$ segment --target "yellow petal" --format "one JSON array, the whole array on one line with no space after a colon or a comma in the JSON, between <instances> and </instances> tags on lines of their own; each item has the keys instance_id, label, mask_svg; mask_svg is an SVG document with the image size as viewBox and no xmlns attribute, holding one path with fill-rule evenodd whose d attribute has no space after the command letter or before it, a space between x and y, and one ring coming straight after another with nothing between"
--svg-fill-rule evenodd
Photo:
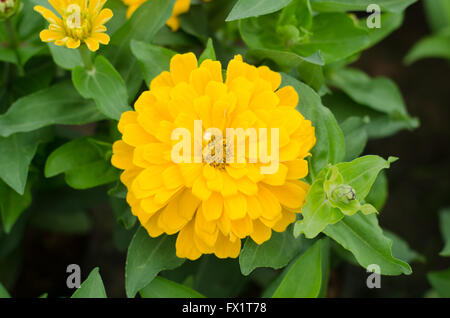
<instances>
[{"instance_id":1,"label":"yellow petal","mask_svg":"<svg viewBox=\"0 0 450 318\"><path fill-rule=\"evenodd\" d=\"M185 54L178 54L173 57L170 62L170 72L174 83L176 84L180 82L189 82L190 75L193 70L197 68L198 65L196 56L192 53L187 53Z\"/></svg>"},{"instance_id":2,"label":"yellow petal","mask_svg":"<svg viewBox=\"0 0 450 318\"><path fill-rule=\"evenodd\" d=\"M261 244L269 240L272 232L270 228L266 226L259 220L254 220L253 223L253 231L250 235L250 236L254 242L260 245Z\"/></svg>"},{"instance_id":3,"label":"yellow petal","mask_svg":"<svg viewBox=\"0 0 450 318\"><path fill-rule=\"evenodd\" d=\"M77 39L76 40L72 38L69 38L67 41L66 46L71 49L75 49L79 47L81 42L79 41L81 40Z\"/></svg>"},{"instance_id":4,"label":"yellow petal","mask_svg":"<svg viewBox=\"0 0 450 318\"><path fill-rule=\"evenodd\" d=\"M288 106L293 108L297 107L299 100L298 94L292 86L285 86L277 91L276 93L279 98L279 105L282 106Z\"/></svg>"},{"instance_id":5,"label":"yellow petal","mask_svg":"<svg viewBox=\"0 0 450 318\"><path fill-rule=\"evenodd\" d=\"M195 260L199 258L202 254L196 246L194 239L194 221L191 221L180 231L177 237L176 244L176 253L177 257L182 258L187 258L191 260Z\"/></svg>"},{"instance_id":6,"label":"yellow petal","mask_svg":"<svg viewBox=\"0 0 450 318\"><path fill-rule=\"evenodd\" d=\"M224 213L232 220L240 219L241 218L245 217L245 216L247 212L247 200L245 196L239 193L238 194L224 198Z\"/></svg>"},{"instance_id":7,"label":"yellow petal","mask_svg":"<svg viewBox=\"0 0 450 318\"><path fill-rule=\"evenodd\" d=\"M285 231L288 225L292 223L296 220L296 213L285 210L283 210L282 213L282 217L272 228L274 231L281 232Z\"/></svg>"},{"instance_id":8,"label":"yellow petal","mask_svg":"<svg viewBox=\"0 0 450 318\"><path fill-rule=\"evenodd\" d=\"M130 146L121 140L117 140L113 145L113 154L111 158L111 161L112 165L120 169L125 169L132 168L133 166L133 154L134 148Z\"/></svg>"},{"instance_id":9,"label":"yellow petal","mask_svg":"<svg viewBox=\"0 0 450 318\"><path fill-rule=\"evenodd\" d=\"M217 192L213 192L211 196L210 196L208 200L202 201L202 207L204 216L206 220L210 221L219 219L221 217L223 209L223 197L219 194Z\"/></svg>"},{"instance_id":10,"label":"yellow petal","mask_svg":"<svg viewBox=\"0 0 450 318\"><path fill-rule=\"evenodd\" d=\"M97 51L99 48L99 41L95 39L92 37L85 39L84 41L89 50L93 52Z\"/></svg>"},{"instance_id":11,"label":"yellow petal","mask_svg":"<svg viewBox=\"0 0 450 318\"><path fill-rule=\"evenodd\" d=\"M241 245L241 241L238 239L233 242L231 241L226 237L220 234L219 233L217 240L217 241L214 247L214 254L219 258L234 258L238 257L240 251Z\"/></svg>"}]
</instances>

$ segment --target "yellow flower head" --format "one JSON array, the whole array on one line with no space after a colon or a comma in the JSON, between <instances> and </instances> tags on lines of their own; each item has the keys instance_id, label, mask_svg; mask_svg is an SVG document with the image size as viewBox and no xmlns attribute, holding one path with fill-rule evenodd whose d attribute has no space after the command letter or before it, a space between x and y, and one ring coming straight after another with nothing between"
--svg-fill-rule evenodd
<instances>
[{"instance_id":1,"label":"yellow flower head","mask_svg":"<svg viewBox=\"0 0 450 318\"><path fill-rule=\"evenodd\" d=\"M48 29L41 31L40 36L41 40L45 42L53 42L57 45L64 46L75 49L83 43L92 51L96 51L99 47L99 43L108 44L110 39L108 35L104 32L108 29L103 25L112 18L113 12L109 9L101 9L107 0L49 0L50 3L60 16L60 17L51 11L39 5L34 7L34 10L41 14L50 24Z\"/></svg>"},{"instance_id":2,"label":"yellow flower head","mask_svg":"<svg viewBox=\"0 0 450 318\"><path fill-rule=\"evenodd\" d=\"M177 31L180 26L180 22L178 16L189 11L190 5L190 0L176 0L172 13L172 15L166 23L173 31ZM149 0L122 0L124 4L128 6L127 13L127 18L130 18L136 9L142 4Z\"/></svg>"},{"instance_id":3,"label":"yellow flower head","mask_svg":"<svg viewBox=\"0 0 450 318\"><path fill-rule=\"evenodd\" d=\"M223 80L221 62L206 60L199 65L193 52L174 56L170 63L170 72L164 71L151 82L150 89L141 94L135 104L135 110L123 113L118 125L123 140L116 141L113 146L112 165L124 170L120 178L128 189L127 200L133 212L153 238L165 233L169 235L178 233L176 244L177 257L194 260L205 254L214 253L218 258L238 257L241 247L241 239L250 236L258 245L270 239L272 231L282 232L293 222L304 203L309 186L300 180L308 174L307 157L316 140L313 126L296 109L299 97L293 87L287 86L279 89L282 77L265 66L257 67L245 63L239 54L228 65L225 81ZM212 161L204 151L217 141L206 134L213 127L225 133L226 128L241 128L246 131L250 128L277 128L279 139L279 167L273 174L263 174L261 168L269 164L258 161L250 162L247 150L245 163L229 160L234 151L227 148L230 140L220 141L219 148L224 147L222 162ZM203 151L202 162L195 162L194 149L191 154L193 161L176 163L173 159L175 146L179 144L179 138L174 140L173 132L180 127L190 132L190 136L200 133L204 138L200 147ZM250 135L244 136L244 145L250 150ZM201 120L200 128L194 124ZM195 138L189 141L195 145Z\"/></svg>"}]
</instances>

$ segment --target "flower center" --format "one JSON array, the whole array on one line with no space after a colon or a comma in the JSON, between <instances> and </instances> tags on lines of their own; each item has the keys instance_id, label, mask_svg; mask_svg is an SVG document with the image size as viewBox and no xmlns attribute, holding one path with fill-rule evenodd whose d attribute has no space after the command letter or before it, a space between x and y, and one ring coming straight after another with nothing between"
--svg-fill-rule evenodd
<instances>
[{"instance_id":1,"label":"flower center","mask_svg":"<svg viewBox=\"0 0 450 318\"><path fill-rule=\"evenodd\" d=\"M227 143L226 138L217 138L213 135L208 143L204 149L203 152L204 161L208 164L214 168L220 169L224 170L227 164L231 161L232 155L232 149L231 145Z\"/></svg>"},{"instance_id":2,"label":"flower center","mask_svg":"<svg viewBox=\"0 0 450 318\"><path fill-rule=\"evenodd\" d=\"M79 5L75 4L70 4L67 8L64 15L63 14L63 19L64 25L68 34L73 38L81 40L85 38L89 35L91 27L90 19L89 19L87 10L82 10Z\"/></svg>"}]
</instances>

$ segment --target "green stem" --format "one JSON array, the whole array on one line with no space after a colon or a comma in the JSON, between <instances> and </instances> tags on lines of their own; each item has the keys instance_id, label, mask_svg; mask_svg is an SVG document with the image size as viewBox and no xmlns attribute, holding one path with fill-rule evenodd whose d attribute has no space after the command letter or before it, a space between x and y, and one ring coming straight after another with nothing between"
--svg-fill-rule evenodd
<instances>
[{"instance_id":1,"label":"green stem","mask_svg":"<svg viewBox=\"0 0 450 318\"><path fill-rule=\"evenodd\" d=\"M83 63L86 69L87 70L89 71L93 69L94 67L91 58L91 53L87 47L83 45L79 47L79 52Z\"/></svg>"},{"instance_id":2,"label":"green stem","mask_svg":"<svg viewBox=\"0 0 450 318\"><path fill-rule=\"evenodd\" d=\"M16 31L11 18L9 18L4 21L5 27L5 28L9 42L9 46L14 50L17 60L17 63L20 77L21 76L23 76L25 72L21 63L21 59L19 54L18 49L20 43L18 39Z\"/></svg>"}]
</instances>

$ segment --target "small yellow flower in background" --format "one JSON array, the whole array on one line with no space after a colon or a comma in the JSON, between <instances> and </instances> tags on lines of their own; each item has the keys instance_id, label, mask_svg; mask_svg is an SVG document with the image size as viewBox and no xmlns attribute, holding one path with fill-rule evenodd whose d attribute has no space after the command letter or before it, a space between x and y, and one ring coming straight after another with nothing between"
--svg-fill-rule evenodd
<instances>
[{"instance_id":1,"label":"small yellow flower in background","mask_svg":"<svg viewBox=\"0 0 450 318\"><path fill-rule=\"evenodd\" d=\"M316 142L314 128L296 109L299 98L294 88L289 86L279 89L282 77L265 66L257 67L245 63L239 54L227 65L226 80L222 79L222 67L219 61L205 60L199 65L193 53L175 55L170 61L170 72L164 71L151 82L150 90L142 93L135 104L135 111L124 112L117 126L123 137L113 145L112 165L124 170L120 178L128 189L127 200L132 210L152 238L164 233L171 235L178 233L176 244L177 257L194 260L205 254L214 253L218 258L238 257L241 247L241 239L250 236L258 245L270 239L272 231L283 232L289 224L294 222L304 203L309 186L300 180L308 175L308 165L305 159ZM209 162L185 162L175 163L172 159L174 145L179 142L172 140L173 130L182 127L194 133L194 120L202 120L202 135L207 128L215 127L223 131L227 128L279 128L279 168L274 174L261 174L262 163L241 163L227 162L227 156L223 163Z\"/></svg>"},{"instance_id":2,"label":"small yellow flower in background","mask_svg":"<svg viewBox=\"0 0 450 318\"><path fill-rule=\"evenodd\" d=\"M20 6L21 5L20 0L0 0L0 21L8 18L15 14L18 10Z\"/></svg>"},{"instance_id":3,"label":"small yellow flower in background","mask_svg":"<svg viewBox=\"0 0 450 318\"><path fill-rule=\"evenodd\" d=\"M92 51L98 50L100 44L108 44L110 39L108 35L104 32L108 29L103 25L112 18L113 12L109 9L101 9L107 0L49 0L50 3L60 16L60 17L50 10L38 5L34 7L34 10L41 14L50 24L48 29L44 30L40 33L41 40L45 42L53 42L57 45L74 49L79 47L83 43Z\"/></svg>"},{"instance_id":4,"label":"small yellow flower in background","mask_svg":"<svg viewBox=\"0 0 450 318\"><path fill-rule=\"evenodd\" d=\"M177 31L180 26L180 22L178 16L189 11L190 7L190 0L176 0L172 13L172 15L166 23L173 31ZM126 17L130 18L137 8L145 2L150 0L122 0L128 7ZM204 1L208 2L211 0L206 0Z\"/></svg>"}]
</instances>

